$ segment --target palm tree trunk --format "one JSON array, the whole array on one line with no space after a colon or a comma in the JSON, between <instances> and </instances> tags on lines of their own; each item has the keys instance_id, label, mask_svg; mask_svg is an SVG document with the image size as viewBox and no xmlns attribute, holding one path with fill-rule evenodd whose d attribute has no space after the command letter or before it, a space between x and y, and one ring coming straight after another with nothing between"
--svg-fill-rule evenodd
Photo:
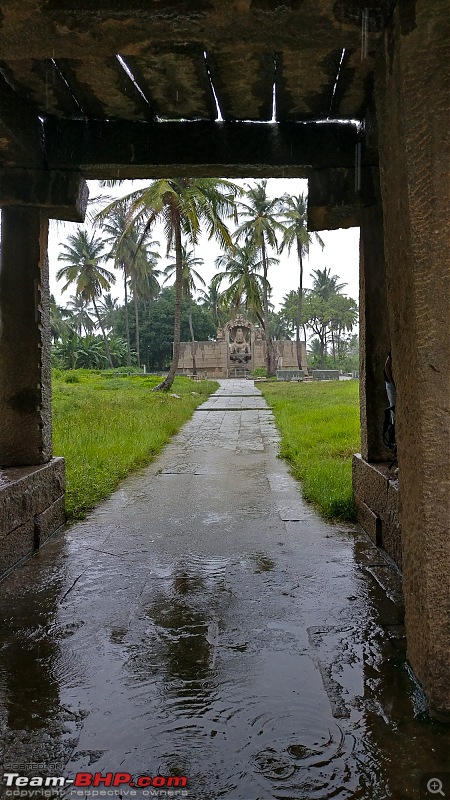
<instances>
[{"instance_id":1,"label":"palm tree trunk","mask_svg":"<svg viewBox=\"0 0 450 800\"><path fill-rule=\"evenodd\" d=\"M192 298L190 294L189 299L189 325L191 337L192 357L192 361L193 369L192 374L197 376L196 361L195 355L196 349L192 318Z\"/></svg>"},{"instance_id":2,"label":"palm tree trunk","mask_svg":"<svg viewBox=\"0 0 450 800\"><path fill-rule=\"evenodd\" d=\"M325 330L323 327L320 334L320 365L323 370L325 363Z\"/></svg>"},{"instance_id":3,"label":"palm tree trunk","mask_svg":"<svg viewBox=\"0 0 450 800\"><path fill-rule=\"evenodd\" d=\"M263 266L264 283L263 290L263 305L264 327L266 346L266 355L267 373L268 377L274 377L276 369L274 350L269 328L269 314L268 303L267 280L268 269L267 262L267 257L264 236L262 240L261 250Z\"/></svg>"},{"instance_id":4,"label":"palm tree trunk","mask_svg":"<svg viewBox=\"0 0 450 800\"><path fill-rule=\"evenodd\" d=\"M174 327L173 358L172 363L167 376L163 381L154 388L154 391L161 390L169 390L173 383L178 366L180 350L181 328L181 311L182 289L182 275L183 271L182 248L180 220L180 215L178 209L174 208L175 248L176 275L175 288L175 304Z\"/></svg>"},{"instance_id":5,"label":"palm tree trunk","mask_svg":"<svg viewBox=\"0 0 450 800\"><path fill-rule=\"evenodd\" d=\"M137 364L138 368L140 368L140 348L139 325L139 320L138 303L137 299L136 292L133 292L134 307L135 313L136 342Z\"/></svg>"},{"instance_id":6,"label":"palm tree trunk","mask_svg":"<svg viewBox=\"0 0 450 800\"><path fill-rule=\"evenodd\" d=\"M122 266L124 273L124 291L125 313L126 336L127 346L127 365L131 367L131 354L130 333L128 307L127 273L126 265L124 262Z\"/></svg>"},{"instance_id":7,"label":"palm tree trunk","mask_svg":"<svg viewBox=\"0 0 450 800\"><path fill-rule=\"evenodd\" d=\"M102 332L103 339L104 341L106 354L110 364L112 370L114 367L109 346L104 328L101 320L96 302L94 297L92 297L92 301L97 318L99 326Z\"/></svg>"},{"instance_id":8,"label":"palm tree trunk","mask_svg":"<svg viewBox=\"0 0 450 800\"><path fill-rule=\"evenodd\" d=\"M302 369L302 354L300 338L300 329L302 325L302 305L303 283L303 272L302 249L300 238L297 235L297 250L300 270L299 271L299 278L298 301L297 309L296 332L296 338L297 360L299 369Z\"/></svg>"}]
</instances>

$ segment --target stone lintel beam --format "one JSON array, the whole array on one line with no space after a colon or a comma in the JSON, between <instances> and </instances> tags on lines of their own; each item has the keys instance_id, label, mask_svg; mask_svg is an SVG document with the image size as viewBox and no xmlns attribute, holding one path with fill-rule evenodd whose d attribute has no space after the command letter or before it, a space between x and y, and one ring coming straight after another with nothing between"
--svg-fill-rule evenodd
<instances>
[{"instance_id":1,"label":"stone lintel beam","mask_svg":"<svg viewBox=\"0 0 450 800\"><path fill-rule=\"evenodd\" d=\"M0 121L2 132L2 136L6 136L12 147L18 151L18 156L30 166L44 166L44 156L41 141L41 125L38 112L11 87L0 74Z\"/></svg>"},{"instance_id":2,"label":"stone lintel beam","mask_svg":"<svg viewBox=\"0 0 450 800\"><path fill-rule=\"evenodd\" d=\"M0 207L14 206L39 208L50 218L79 222L84 221L89 193L86 182L78 173L53 170L49 171L17 168L19 169L0 169Z\"/></svg>"},{"instance_id":3,"label":"stone lintel beam","mask_svg":"<svg viewBox=\"0 0 450 800\"><path fill-rule=\"evenodd\" d=\"M151 178L177 175L184 176L208 176L257 177L265 176L307 177L313 168L353 166L358 135L356 126L349 124L323 123L297 123L259 124L240 122L139 122L63 120L47 117L45 123L46 152L51 168L64 170L81 169L85 176L92 179L131 178Z\"/></svg>"},{"instance_id":4,"label":"stone lintel beam","mask_svg":"<svg viewBox=\"0 0 450 800\"><path fill-rule=\"evenodd\" d=\"M323 169L314 171L309 178L308 199L308 229L312 231L330 230L353 227L361 225L361 209L368 206L378 205L380 203L378 170L376 166L366 165L357 170L353 167L347 168Z\"/></svg>"}]
</instances>

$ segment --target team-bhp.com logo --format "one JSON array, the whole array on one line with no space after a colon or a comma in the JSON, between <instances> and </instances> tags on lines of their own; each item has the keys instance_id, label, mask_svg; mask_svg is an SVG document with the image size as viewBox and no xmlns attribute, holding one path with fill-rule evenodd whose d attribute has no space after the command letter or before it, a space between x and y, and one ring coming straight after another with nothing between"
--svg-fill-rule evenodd
<instances>
[{"instance_id":1,"label":"team-bhp.com logo","mask_svg":"<svg viewBox=\"0 0 450 800\"><path fill-rule=\"evenodd\" d=\"M78 772L73 780L62 776L24 776L17 772L5 772L2 777L6 786L6 796L13 797L28 797L35 792L44 793L46 789L79 788L93 790L115 789L127 787L131 790L139 789L144 791L140 792L141 797L150 794L150 789L184 789L187 785L187 778L183 776L164 776L160 775L152 776L145 774L134 777L129 772L109 772L103 773ZM97 796L105 793L98 791L90 791ZM123 791L122 795L136 793Z\"/></svg>"}]
</instances>

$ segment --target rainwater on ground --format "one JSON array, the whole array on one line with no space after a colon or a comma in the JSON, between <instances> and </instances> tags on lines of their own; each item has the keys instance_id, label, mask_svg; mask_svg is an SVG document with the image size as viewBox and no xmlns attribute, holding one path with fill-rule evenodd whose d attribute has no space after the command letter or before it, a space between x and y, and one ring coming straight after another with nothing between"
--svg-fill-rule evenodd
<instances>
[{"instance_id":1,"label":"rainwater on ground","mask_svg":"<svg viewBox=\"0 0 450 800\"><path fill-rule=\"evenodd\" d=\"M448 728L427 718L423 696L406 662L400 578L395 568L357 527L325 524L302 500L300 489L277 456L278 438L271 411L252 382L225 380L151 466L126 480L118 491L83 521L64 530L0 585L1 616L5 620L0 637L0 753L3 769L26 775L62 775L73 779L77 772L128 772L133 775L188 776L188 789L158 795L204 800L400 800L421 797L419 787L422 774L445 771L449 746ZM68 788L45 796L94 797L92 790ZM95 796L128 797L130 789L100 790ZM137 789L135 796L159 796Z\"/></svg>"}]
</instances>

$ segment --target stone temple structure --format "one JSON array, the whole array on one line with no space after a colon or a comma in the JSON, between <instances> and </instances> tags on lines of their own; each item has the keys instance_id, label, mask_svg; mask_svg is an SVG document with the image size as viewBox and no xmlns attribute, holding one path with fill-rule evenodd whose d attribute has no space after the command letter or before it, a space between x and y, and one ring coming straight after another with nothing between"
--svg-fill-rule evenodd
<instances>
[{"instance_id":1,"label":"stone temple structure","mask_svg":"<svg viewBox=\"0 0 450 800\"><path fill-rule=\"evenodd\" d=\"M255 368L265 368L266 364L265 353L265 344L261 334L261 330L241 315L237 315L235 319L230 321L222 328L218 328L216 341L195 342L195 356L197 375L212 378L240 378L249 377ZM289 340L276 340L274 344L277 365L278 369L298 368L296 342ZM191 375L193 370L192 347L192 342L181 342L178 366L181 374ZM302 365L306 367L306 347L305 342L301 342Z\"/></svg>"},{"instance_id":2,"label":"stone temple structure","mask_svg":"<svg viewBox=\"0 0 450 800\"><path fill-rule=\"evenodd\" d=\"M380 547L385 547L402 566L408 659L436 716L450 716L449 652L450 386L449 163L449 0L100 0L6 0L0 9L0 205L2 209L0 292L0 550L4 570L32 551L63 521L64 463L53 458L51 426L50 344L47 236L49 218L83 220L87 201L86 179L186 177L302 177L309 180L308 225L312 231L360 225L361 450L354 463L354 489L362 524ZM382 367L390 349L397 392L398 487L392 476L381 434L386 398Z\"/></svg>"}]
</instances>

